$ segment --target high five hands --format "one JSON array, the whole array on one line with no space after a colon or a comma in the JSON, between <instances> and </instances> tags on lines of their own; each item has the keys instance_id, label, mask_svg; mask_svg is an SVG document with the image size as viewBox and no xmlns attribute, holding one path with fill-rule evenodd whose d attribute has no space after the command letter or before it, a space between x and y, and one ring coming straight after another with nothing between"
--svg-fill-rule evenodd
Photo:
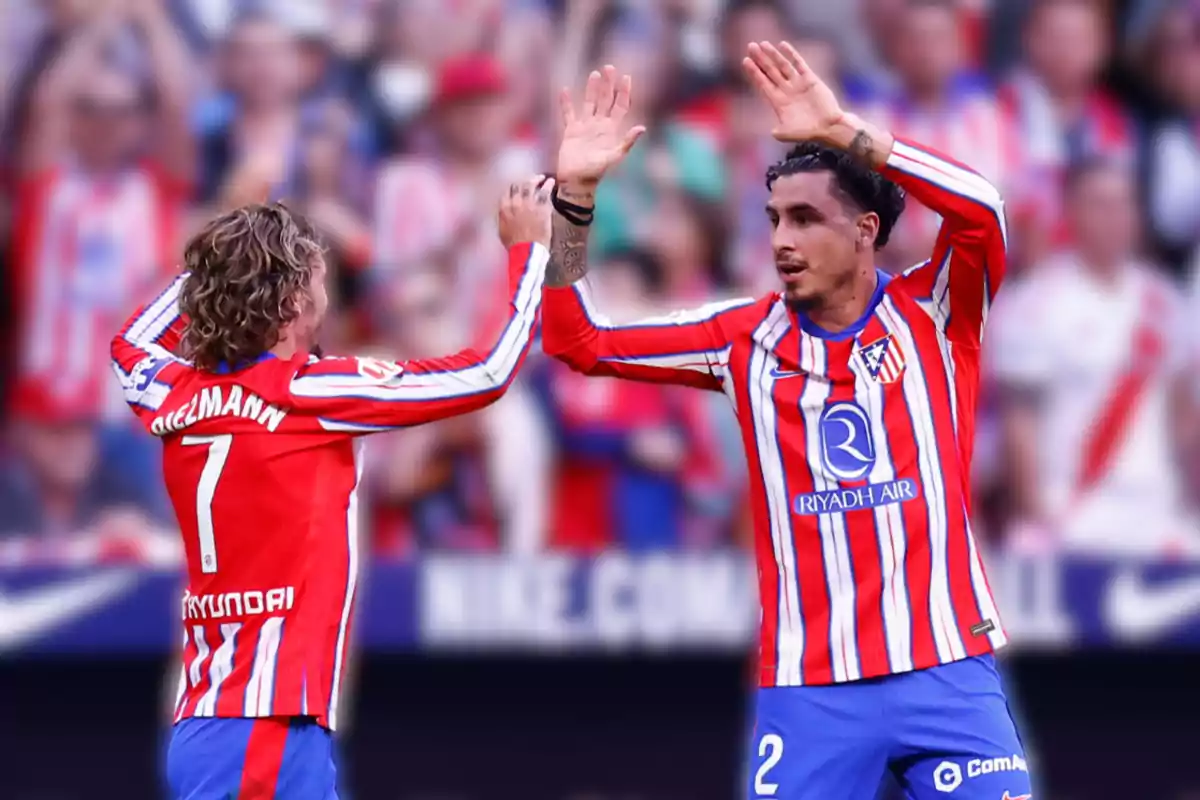
<instances>
[{"instance_id":1,"label":"high five hands","mask_svg":"<svg viewBox=\"0 0 1200 800\"><path fill-rule=\"evenodd\" d=\"M607 64L602 71L593 71L588 78L582 103L577 110L569 89L563 89L560 96L563 130L556 172L560 188L593 188L608 170L626 155L646 129L642 125L629 126L625 120L630 108L632 79L629 75L618 76L615 67Z\"/></svg>"},{"instance_id":2,"label":"high five hands","mask_svg":"<svg viewBox=\"0 0 1200 800\"><path fill-rule=\"evenodd\" d=\"M834 93L808 66L801 55L788 43L783 41L778 48L768 42L748 44L748 53L742 63L747 77L775 112L779 124L770 132L777 140L793 142L828 139L842 121L844 114Z\"/></svg>"},{"instance_id":3,"label":"high five hands","mask_svg":"<svg viewBox=\"0 0 1200 800\"><path fill-rule=\"evenodd\" d=\"M890 134L843 110L834 92L807 64L803 58L789 42L783 42L777 47L768 42L748 44L748 53L742 63L748 78L775 113L778 123L771 132L775 139L785 142L815 141L847 150L874 166L879 166L885 161L894 141Z\"/></svg>"},{"instance_id":4,"label":"high five hands","mask_svg":"<svg viewBox=\"0 0 1200 800\"><path fill-rule=\"evenodd\" d=\"M748 78L775 112L778 124L770 131L776 139L786 142L816 141L854 151L874 164L882 163L891 149L892 135L843 110L833 90L809 68L801 55L786 41L777 47L769 42L750 43L742 65ZM629 75L618 76L615 66L607 65L600 71L593 71L588 78L581 106L577 109L569 89L563 89L560 96L563 130L556 173L561 190L579 189L589 193L611 167L622 159L645 131L644 125L627 125L632 83Z\"/></svg>"}]
</instances>

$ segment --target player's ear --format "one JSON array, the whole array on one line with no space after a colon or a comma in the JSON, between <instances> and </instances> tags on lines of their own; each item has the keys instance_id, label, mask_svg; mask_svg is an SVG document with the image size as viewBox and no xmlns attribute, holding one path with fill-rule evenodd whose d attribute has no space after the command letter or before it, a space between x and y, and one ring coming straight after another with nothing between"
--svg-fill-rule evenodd
<instances>
[{"instance_id":1,"label":"player's ear","mask_svg":"<svg viewBox=\"0 0 1200 800\"><path fill-rule=\"evenodd\" d=\"M874 244L879 233L880 221L879 216L874 212L867 212L859 216L857 223L857 233L855 245L856 251L866 249L874 249Z\"/></svg>"}]
</instances>

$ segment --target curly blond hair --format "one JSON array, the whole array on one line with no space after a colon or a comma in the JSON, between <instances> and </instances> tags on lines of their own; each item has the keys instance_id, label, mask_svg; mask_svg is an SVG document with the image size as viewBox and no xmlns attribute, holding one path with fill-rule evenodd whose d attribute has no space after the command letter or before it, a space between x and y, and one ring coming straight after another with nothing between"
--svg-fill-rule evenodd
<instances>
[{"instance_id":1,"label":"curly blond hair","mask_svg":"<svg viewBox=\"0 0 1200 800\"><path fill-rule=\"evenodd\" d=\"M188 274L181 291L181 309L188 319L182 342L182 351L199 369L214 370L221 364L236 366L255 360L277 344L282 329L302 312L313 273L323 252L317 236L306 221L281 204L242 206L209 222L186 246L184 260Z\"/></svg>"}]
</instances>

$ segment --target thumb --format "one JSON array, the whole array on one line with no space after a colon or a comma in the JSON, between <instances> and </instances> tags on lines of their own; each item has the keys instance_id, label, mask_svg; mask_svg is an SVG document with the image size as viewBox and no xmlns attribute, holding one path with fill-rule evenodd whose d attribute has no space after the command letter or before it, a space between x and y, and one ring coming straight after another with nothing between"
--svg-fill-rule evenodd
<instances>
[{"instance_id":1,"label":"thumb","mask_svg":"<svg viewBox=\"0 0 1200 800\"><path fill-rule=\"evenodd\" d=\"M620 146L620 153L623 156L629 152L637 141L646 131L645 126L638 125L630 129L625 136Z\"/></svg>"}]
</instances>

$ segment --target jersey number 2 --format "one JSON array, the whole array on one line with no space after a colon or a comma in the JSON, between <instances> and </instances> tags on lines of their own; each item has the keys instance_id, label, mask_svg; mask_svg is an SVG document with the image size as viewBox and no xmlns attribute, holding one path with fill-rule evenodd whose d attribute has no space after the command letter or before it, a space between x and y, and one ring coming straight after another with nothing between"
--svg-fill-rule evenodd
<instances>
[{"instance_id":1,"label":"jersey number 2","mask_svg":"<svg viewBox=\"0 0 1200 800\"><path fill-rule=\"evenodd\" d=\"M202 572L207 574L216 573L218 568L213 525L212 505L217 485L227 460L232 440L232 434L222 434L210 436L184 436L180 442L186 446L207 445L208 455L197 486L196 507L201 566Z\"/></svg>"},{"instance_id":2,"label":"jersey number 2","mask_svg":"<svg viewBox=\"0 0 1200 800\"><path fill-rule=\"evenodd\" d=\"M775 797L779 789L779 784L766 781L768 773L778 764L783 754L783 740L778 734L766 734L759 740L758 755L765 758L755 774L754 789L756 797Z\"/></svg>"}]
</instances>

